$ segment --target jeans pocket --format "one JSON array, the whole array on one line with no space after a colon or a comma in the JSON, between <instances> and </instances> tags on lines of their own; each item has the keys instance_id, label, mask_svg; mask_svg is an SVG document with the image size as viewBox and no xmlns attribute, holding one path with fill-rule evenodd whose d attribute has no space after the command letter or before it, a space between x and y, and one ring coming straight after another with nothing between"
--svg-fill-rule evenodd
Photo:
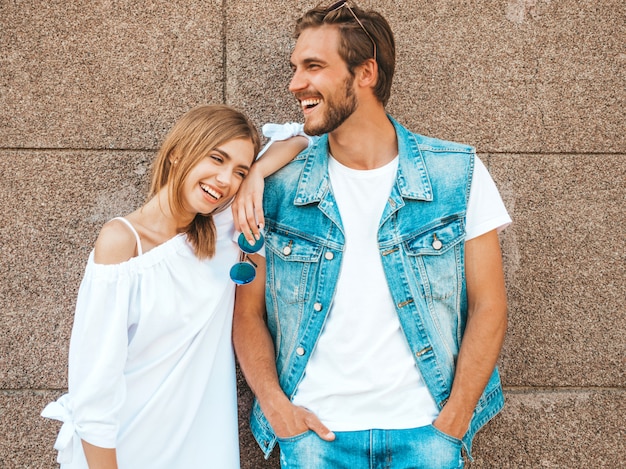
<instances>
[{"instance_id":1,"label":"jeans pocket","mask_svg":"<svg viewBox=\"0 0 626 469\"><path fill-rule=\"evenodd\" d=\"M462 447L462 442L461 440L457 438L447 434L437 428L433 425L431 424L430 426L432 431L437 435L458 447Z\"/></svg>"},{"instance_id":2,"label":"jeans pocket","mask_svg":"<svg viewBox=\"0 0 626 469\"><path fill-rule=\"evenodd\" d=\"M282 438L277 436L277 441L279 444L285 444L294 443L304 438L309 435L312 431L313 430L306 430L305 432L288 437L286 437Z\"/></svg>"},{"instance_id":3,"label":"jeans pocket","mask_svg":"<svg viewBox=\"0 0 626 469\"><path fill-rule=\"evenodd\" d=\"M319 469L325 467L320 459L324 452L322 447L325 442L316 436L315 432L308 430L303 433L284 438L276 437L280 451L280 463L282 469Z\"/></svg>"}]
</instances>

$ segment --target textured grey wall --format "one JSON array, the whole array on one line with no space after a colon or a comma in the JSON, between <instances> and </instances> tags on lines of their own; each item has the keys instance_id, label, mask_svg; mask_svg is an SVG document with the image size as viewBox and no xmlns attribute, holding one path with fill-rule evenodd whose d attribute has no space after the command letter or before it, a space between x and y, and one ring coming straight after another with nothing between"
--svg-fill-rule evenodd
<instances>
[{"instance_id":1,"label":"textured grey wall","mask_svg":"<svg viewBox=\"0 0 626 469\"><path fill-rule=\"evenodd\" d=\"M626 9L624 0L498 0L478 2L463 0L361 1L361 5L383 11L395 30L398 47L398 69L389 111L417 132L475 144L500 188L515 224L502 236L510 306L510 326L501 361L508 407L477 437L473 467L620 467L626 457L625 325L626 274L626 159L625 104L626 90ZM75 297L87 256L100 226L112 216L126 213L144 200L149 164L161 139L177 117L195 104L224 101L250 114L256 122L298 120L298 109L287 91L292 20L315 2L227 0L184 1L0 0L0 382L0 468L55 468L52 446L58 426L37 416L45 403L61 394L66 386L66 358ZM242 468L278 468L276 457L264 462L245 425L251 393L240 383Z\"/></svg>"}]
</instances>

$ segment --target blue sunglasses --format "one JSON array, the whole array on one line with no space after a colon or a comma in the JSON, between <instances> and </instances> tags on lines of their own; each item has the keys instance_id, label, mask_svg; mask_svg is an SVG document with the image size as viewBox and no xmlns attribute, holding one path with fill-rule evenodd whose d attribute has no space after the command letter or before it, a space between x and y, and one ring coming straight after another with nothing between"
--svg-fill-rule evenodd
<instances>
[{"instance_id":1,"label":"blue sunglasses","mask_svg":"<svg viewBox=\"0 0 626 469\"><path fill-rule=\"evenodd\" d=\"M242 233L238 236L238 244L242 254L241 261L232 266L230 270L230 277L233 282L239 285L247 284L251 282L255 279L257 266L247 255L258 252L264 244L264 238L261 233L259 239L254 244L250 244Z\"/></svg>"}]
</instances>

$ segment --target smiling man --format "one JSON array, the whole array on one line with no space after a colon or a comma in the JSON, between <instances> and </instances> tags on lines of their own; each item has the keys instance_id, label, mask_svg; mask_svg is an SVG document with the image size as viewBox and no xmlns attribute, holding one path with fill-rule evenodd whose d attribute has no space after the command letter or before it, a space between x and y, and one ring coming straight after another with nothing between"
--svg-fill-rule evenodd
<instances>
[{"instance_id":1,"label":"smiling man","mask_svg":"<svg viewBox=\"0 0 626 469\"><path fill-rule=\"evenodd\" d=\"M253 283L238 287L233 337L240 365L256 397L251 420L252 431L267 457L278 441L282 468L462 468L476 432L502 408L504 400L496 365L506 330L506 298L497 232L511 222L493 181L471 147L411 133L386 113L395 64L395 45L391 29L382 15L340 2L327 8L318 7L306 12L296 25L297 41L291 57L293 75L289 88L302 107L305 133L318 136L295 160L266 181L264 204L266 237L265 258L252 255L260 273Z\"/></svg>"}]
</instances>

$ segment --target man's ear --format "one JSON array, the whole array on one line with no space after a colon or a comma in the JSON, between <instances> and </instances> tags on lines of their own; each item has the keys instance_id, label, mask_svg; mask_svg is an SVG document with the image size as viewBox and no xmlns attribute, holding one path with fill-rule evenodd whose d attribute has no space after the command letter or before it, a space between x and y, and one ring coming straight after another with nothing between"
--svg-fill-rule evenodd
<instances>
[{"instance_id":1,"label":"man's ear","mask_svg":"<svg viewBox=\"0 0 626 469\"><path fill-rule=\"evenodd\" d=\"M378 65L376 61L372 58L370 58L357 67L356 72L356 76L358 85L362 87L368 87L373 88L376 86L378 77Z\"/></svg>"}]
</instances>

